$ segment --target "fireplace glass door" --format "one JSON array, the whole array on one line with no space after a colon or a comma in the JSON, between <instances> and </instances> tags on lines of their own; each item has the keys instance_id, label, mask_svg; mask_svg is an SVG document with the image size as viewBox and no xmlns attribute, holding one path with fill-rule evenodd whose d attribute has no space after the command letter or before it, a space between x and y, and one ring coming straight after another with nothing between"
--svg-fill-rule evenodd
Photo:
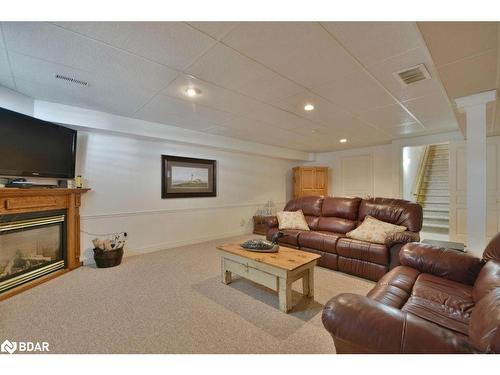
<instances>
[{"instance_id":1,"label":"fireplace glass door","mask_svg":"<svg viewBox=\"0 0 500 375\"><path fill-rule=\"evenodd\" d=\"M65 214L52 214L42 217L32 217L13 215L12 220L6 220L4 216L0 222L0 293L26 282L45 275L58 269L64 268L65 230Z\"/></svg>"}]
</instances>

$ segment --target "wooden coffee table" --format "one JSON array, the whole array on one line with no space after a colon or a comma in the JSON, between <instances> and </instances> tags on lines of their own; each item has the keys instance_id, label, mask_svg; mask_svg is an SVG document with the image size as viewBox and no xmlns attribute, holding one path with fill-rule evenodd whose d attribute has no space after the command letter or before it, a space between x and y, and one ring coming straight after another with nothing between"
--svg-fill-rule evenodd
<instances>
[{"instance_id":1,"label":"wooden coffee table","mask_svg":"<svg viewBox=\"0 0 500 375\"><path fill-rule=\"evenodd\" d=\"M292 307L291 288L291 284L302 277L304 295L310 297L314 297L314 268L320 256L315 254L285 247L280 245L278 253L266 253L252 252L244 249L237 244L225 244L217 247L221 256L221 277L224 284L231 284L233 273L267 287L278 292L279 298L279 309L287 313Z\"/></svg>"}]
</instances>

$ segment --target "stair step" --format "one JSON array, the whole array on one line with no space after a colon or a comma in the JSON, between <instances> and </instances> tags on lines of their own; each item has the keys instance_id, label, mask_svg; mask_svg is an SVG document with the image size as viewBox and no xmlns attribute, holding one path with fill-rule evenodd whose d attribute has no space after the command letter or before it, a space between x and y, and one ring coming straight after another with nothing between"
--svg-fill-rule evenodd
<instances>
[{"instance_id":1,"label":"stair step","mask_svg":"<svg viewBox=\"0 0 500 375\"><path fill-rule=\"evenodd\" d=\"M448 186L447 186L443 188L433 187L428 187L420 189L420 191L424 194L428 194L439 193L439 194L446 193L444 194L448 195Z\"/></svg>"},{"instance_id":2,"label":"stair step","mask_svg":"<svg viewBox=\"0 0 500 375\"><path fill-rule=\"evenodd\" d=\"M449 193L447 189L443 190L440 190L424 191L421 190L421 193L416 196L425 197L444 197L448 198L449 197Z\"/></svg>"},{"instance_id":3,"label":"stair step","mask_svg":"<svg viewBox=\"0 0 500 375\"><path fill-rule=\"evenodd\" d=\"M427 215L432 216L436 216L449 217L449 210L445 208L433 208L435 209L429 208L423 208L424 216Z\"/></svg>"},{"instance_id":4,"label":"stair step","mask_svg":"<svg viewBox=\"0 0 500 375\"><path fill-rule=\"evenodd\" d=\"M433 202L431 203L423 203L423 209L428 211L445 212L449 212L449 208L448 203L446 204L441 204Z\"/></svg>"},{"instance_id":5,"label":"stair step","mask_svg":"<svg viewBox=\"0 0 500 375\"><path fill-rule=\"evenodd\" d=\"M434 182L438 181L439 182L448 182L448 177L447 175L437 174L425 174L424 177L425 181Z\"/></svg>"},{"instance_id":6,"label":"stair step","mask_svg":"<svg viewBox=\"0 0 500 375\"><path fill-rule=\"evenodd\" d=\"M423 226L423 227L428 228L432 228L447 229L447 230L449 229L449 225L441 224L428 223L424 223Z\"/></svg>"},{"instance_id":7,"label":"stair step","mask_svg":"<svg viewBox=\"0 0 500 375\"><path fill-rule=\"evenodd\" d=\"M449 216L430 215L425 215L424 213L423 218L425 220L444 220L449 221Z\"/></svg>"},{"instance_id":8,"label":"stair step","mask_svg":"<svg viewBox=\"0 0 500 375\"><path fill-rule=\"evenodd\" d=\"M432 199L427 199L426 198L425 203L434 204L444 204L448 205L449 204L449 200L441 200L437 198L430 198Z\"/></svg>"}]
</instances>

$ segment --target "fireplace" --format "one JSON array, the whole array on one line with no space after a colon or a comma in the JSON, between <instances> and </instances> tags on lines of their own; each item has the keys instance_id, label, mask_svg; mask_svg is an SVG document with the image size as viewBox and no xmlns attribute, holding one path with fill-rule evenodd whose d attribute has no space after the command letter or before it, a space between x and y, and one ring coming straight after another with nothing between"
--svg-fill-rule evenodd
<instances>
[{"instance_id":1,"label":"fireplace","mask_svg":"<svg viewBox=\"0 0 500 375\"><path fill-rule=\"evenodd\" d=\"M53 211L35 212L5 215L0 216L0 293L58 270L66 267L66 210L57 210Z\"/></svg>"}]
</instances>

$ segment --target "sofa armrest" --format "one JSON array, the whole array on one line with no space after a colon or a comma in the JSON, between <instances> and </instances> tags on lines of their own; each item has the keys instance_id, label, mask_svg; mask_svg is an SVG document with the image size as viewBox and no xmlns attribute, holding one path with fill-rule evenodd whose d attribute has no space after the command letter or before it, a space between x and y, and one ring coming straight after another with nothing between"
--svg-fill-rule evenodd
<instances>
[{"instance_id":1,"label":"sofa armrest","mask_svg":"<svg viewBox=\"0 0 500 375\"><path fill-rule=\"evenodd\" d=\"M464 339L441 327L422 319L364 296L352 294L341 294L328 302L323 311L322 320L325 327L333 337L338 353L469 353L475 351L471 345Z\"/></svg>"},{"instance_id":2,"label":"sofa armrest","mask_svg":"<svg viewBox=\"0 0 500 375\"><path fill-rule=\"evenodd\" d=\"M469 254L450 249L419 243L410 243L403 246L399 254L400 264L414 268L423 273L428 273L454 281L470 285L473 285L476 278L483 265L482 260Z\"/></svg>"},{"instance_id":3,"label":"sofa armrest","mask_svg":"<svg viewBox=\"0 0 500 375\"><path fill-rule=\"evenodd\" d=\"M403 244L412 242L416 242L420 241L420 238L419 233L415 232L407 231L403 231L405 232L395 232L391 233L386 237L385 241L385 245L386 245L388 249L397 244Z\"/></svg>"},{"instance_id":4,"label":"sofa armrest","mask_svg":"<svg viewBox=\"0 0 500 375\"><path fill-rule=\"evenodd\" d=\"M270 216L265 219L265 224L268 229L270 228L277 227L278 227L278 221L276 216Z\"/></svg>"}]
</instances>

